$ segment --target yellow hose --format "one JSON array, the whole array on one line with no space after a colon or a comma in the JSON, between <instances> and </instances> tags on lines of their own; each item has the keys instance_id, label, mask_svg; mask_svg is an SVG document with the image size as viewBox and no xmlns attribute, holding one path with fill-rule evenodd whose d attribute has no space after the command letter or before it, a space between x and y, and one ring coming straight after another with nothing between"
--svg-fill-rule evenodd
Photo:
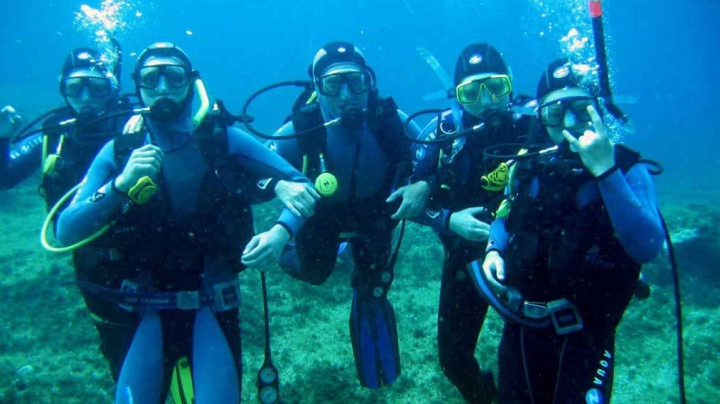
<instances>
[{"instance_id":1,"label":"yellow hose","mask_svg":"<svg viewBox=\"0 0 720 404\"><path fill-rule=\"evenodd\" d=\"M302 165L302 169L301 173L304 175L308 174L307 173L308 161L308 157L306 153L305 155L303 155Z\"/></svg>"},{"instance_id":2,"label":"yellow hose","mask_svg":"<svg viewBox=\"0 0 720 404\"><path fill-rule=\"evenodd\" d=\"M114 223L114 222L107 224L90 236L72 245L64 247L57 247L50 245L47 239L47 233L53 218L69 198L80 188L80 184L78 184L65 194L53 207L48 214L43 224L41 231L40 240L43 247L48 251L56 253L60 253L72 251L85 245L95 240L107 231Z\"/></svg>"},{"instance_id":3,"label":"yellow hose","mask_svg":"<svg viewBox=\"0 0 720 404\"><path fill-rule=\"evenodd\" d=\"M195 127L197 127L201 124L203 120L210 108L210 102L204 84L200 78L195 79L195 89L197 94L200 99L200 106L198 110L192 118L192 122Z\"/></svg>"}]
</instances>

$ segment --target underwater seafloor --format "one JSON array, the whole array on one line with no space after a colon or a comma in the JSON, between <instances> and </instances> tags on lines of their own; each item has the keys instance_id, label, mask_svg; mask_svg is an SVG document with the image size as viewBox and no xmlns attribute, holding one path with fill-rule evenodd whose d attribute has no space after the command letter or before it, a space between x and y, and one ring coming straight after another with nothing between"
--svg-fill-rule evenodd
<instances>
[{"instance_id":1,"label":"underwater seafloor","mask_svg":"<svg viewBox=\"0 0 720 404\"><path fill-rule=\"evenodd\" d=\"M389 296L397 312L403 373L393 386L372 392L360 387L356 377L348 325L351 296L347 266L341 266L323 286L311 287L276 272L268 275L274 360L280 371L282 397L288 403L463 403L461 396L445 378L437 361L436 326L442 250L435 236L425 228L409 224L396 269L396 278ZM13 190L1 193L0 218L4 231L0 233L0 403L112 403L115 389L107 367L99 351L97 336L77 290L60 284L73 278L69 255L54 255L41 250L38 235L44 216L44 205L36 193L36 178ZM672 204L669 198L661 198L662 208L676 241L684 293L687 402L713 404L720 402L720 337L720 272L715 268L720 259L720 212L706 203L684 200ZM632 302L620 327L617 341L614 403L679 403L676 380L675 328L672 283L665 254L644 268L644 275L653 287L650 299ZM261 292L258 272L249 269L240 275L243 285L242 328L244 373L242 403L257 403L256 374L263 360L263 344ZM502 322L493 312L486 321L476 355L486 369L496 368L496 349ZM271 217L267 207L261 207L258 216Z\"/></svg>"}]
</instances>

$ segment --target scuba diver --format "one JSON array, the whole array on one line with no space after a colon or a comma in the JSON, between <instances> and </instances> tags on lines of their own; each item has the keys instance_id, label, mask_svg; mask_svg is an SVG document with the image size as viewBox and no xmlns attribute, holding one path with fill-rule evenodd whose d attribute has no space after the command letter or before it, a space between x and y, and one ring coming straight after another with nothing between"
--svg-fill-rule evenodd
<instances>
[{"instance_id":1,"label":"scuba diver","mask_svg":"<svg viewBox=\"0 0 720 404\"><path fill-rule=\"evenodd\" d=\"M484 263L475 262L468 266L480 290L506 320L499 351L499 394L501 403L610 402L614 370L614 353L616 328L635 291L642 263L652 260L662 249L664 237L650 175L638 153L611 141L600 111L602 107L594 87L588 88L590 68L561 59L551 63L541 77L537 91L537 116L546 136L529 140L524 156L517 155L513 163L505 198L491 227Z\"/></svg>"},{"instance_id":2,"label":"scuba diver","mask_svg":"<svg viewBox=\"0 0 720 404\"><path fill-rule=\"evenodd\" d=\"M40 166L43 171L40 193L45 197L49 209L68 191L81 180L94 156L106 142L122 131L125 120L121 118L102 120L98 119L116 113L123 107L119 95L119 85L120 61L113 67L107 65L98 51L91 48L77 48L69 54L63 65L59 83L60 92L67 106L49 112L41 130L29 132L23 131L12 138L10 132L0 133L0 189L10 189L26 179ZM12 122L18 122L16 115Z\"/></svg>"},{"instance_id":3,"label":"scuba diver","mask_svg":"<svg viewBox=\"0 0 720 404\"><path fill-rule=\"evenodd\" d=\"M11 189L29 177L40 167L42 171L39 193L44 197L48 211L57 205L63 206L62 197L72 191L87 171L93 159L105 143L121 133L126 119L121 112L130 110L127 101L119 96L120 60L112 67L103 61L103 55L94 49L82 47L74 50L66 57L58 85L67 106L50 111L39 118L49 117L43 121L42 130L26 131L35 127L33 122L11 138L9 132L16 132L18 118L12 109L5 109L3 113L6 128L9 122L14 129L0 131L0 189ZM111 372L116 381L125 352L127 335L133 331L132 322L125 313L83 292L83 297L100 337L100 349L110 366ZM73 251L73 262L77 281L88 281L107 286L113 279L100 275L99 266L110 264L113 259L106 249L98 249L93 244ZM57 217L50 217L54 224Z\"/></svg>"},{"instance_id":4,"label":"scuba diver","mask_svg":"<svg viewBox=\"0 0 720 404\"><path fill-rule=\"evenodd\" d=\"M203 83L187 55L172 43L156 43L145 49L138 57L133 74L138 96L144 108L144 131L119 136L104 146L93 162L71 205L61 214L58 224L58 238L65 245L73 244L100 231L113 241L117 256L117 267L124 278L119 288L102 287L88 283L78 285L88 293L111 302L137 316L139 323L120 371L116 395L116 403L164 402L176 363L186 357L192 372L193 398L187 400L199 403L239 403L242 373L239 318L240 292L237 275L242 269L276 262L284 245L305 221L285 210L270 230L254 236L251 202L257 180L269 177L309 184L305 177L246 133L230 126L219 110L209 112L209 103ZM200 98L200 108L192 113L194 95Z\"/></svg>"},{"instance_id":5,"label":"scuba diver","mask_svg":"<svg viewBox=\"0 0 720 404\"><path fill-rule=\"evenodd\" d=\"M497 183L494 175L486 175L491 161L484 158L485 149L492 146L514 142L526 135L525 118L512 113L511 106L513 88L510 72L500 53L488 43L475 43L466 47L458 57L454 74L454 107L443 111L426 126L419 138L429 143L416 143L414 155L415 172L413 177L428 188L427 196L420 204L426 206L424 213L411 220L432 227L439 236L445 251L442 275L438 321L438 337L439 359L443 372L469 403L490 403L498 396L491 371L482 371L474 354L488 305L477 293L466 269L468 263L483 257L492 217L489 206L496 206L502 199L503 182ZM444 138L449 141L439 143Z\"/></svg>"},{"instance_id":6,"label":"scuba diver","mask_svg":"<svg viewBox=\"0 0 720 404\"><path fill-rule=\"evenodd\" d=\"M350 321L351 340L359 380L362 386L373 389L389 385L401 374L395 313L387 297L393 278L397 249L393 252L393 232L398 222L390 216L415 209L404 201L391 205L385 202L398 181L407 181L411 159L409 142L403 131L404 114L397 107L392 99L379 97L374 73L359 49L351 43L339 41L324 45L317 53L309 69L313 96L299 99L290 120L273 135L286 139L269 141L269 147L295 166L302 169L315 184L316 192L322 196L312 213L302 204L295 206L299 214L314 213L294 239L294 244L287 245L279 263L282 269L296 279L315 285L323 284L334 270L341 242L348 241L354 262L352 281L353 294ZM274 191L278 194L296 194L292 184L272 178L257 184L268 193ZM409 186L406 195L416 191L416 187ZM419 129L413 125L414 134L418 135ZM311 200L311 195L305 195L305 200Z\"/></svg>"}]
</instances>

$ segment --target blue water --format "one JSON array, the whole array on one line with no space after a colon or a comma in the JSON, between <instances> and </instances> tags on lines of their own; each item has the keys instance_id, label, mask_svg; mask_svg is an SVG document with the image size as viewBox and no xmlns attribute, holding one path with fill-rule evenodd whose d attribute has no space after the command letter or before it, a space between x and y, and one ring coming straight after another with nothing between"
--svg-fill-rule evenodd
<instances>
[{"instance_id":1,"label":"blue water","mask_svg":"<svg viewBox=\"0 0 720 404\"><path fill-rule=\"evenodd\" d=\"M140 18L129 12L124 30L118 34L125 51L124 76L125 90L133 91L129 75L135 59L128 55L140 52L145 45L158 40L174 41L189 53L213 97L223 98L236 112L250 93L265 84L281 80L306 77L306 67L319 46L336 39L350 40L361 47L378 74L380 90L395 97L402 109L412 111L432 105L420 100L422 95L442 88L429 67L417 56L416 47L424 47L432 51L450 73L454 67L456 56L465 45L477 41L489 41L503 52L514 73L516 91L533 94L543 66L561 54L560 38L572 27L568 22L587 21L584 1L571 0L491 0L478 1L448 0L274 1L256 0L244 1L130 0L131 9L142 12ZM720 34L716 19L720 12L720 4L711 0L660 0L653 2L605 2L605 21L615 94L637 96L639 104L626 106L639 130L625 141L664 163L669 173L659 182L669 189L699 192L698 188L716 187L711 179L720 166L717 156L716 119L720 81L713 77L717 71ZM0 78L0 103L16 105L29 116L62 102L57 92L57 77L64 57L73 47L92 44L93 32L79 30L73 20L82 3L100 9L100 2L26 0L3 3L0 48L2 71ZM278 94L272 102L262 103L252 112L260 118L258 125L273 129L288 110L293 94Z\"/></svg>"},{"instance_id":2,"label":"blue water","mask_svg":"<svg viewBox=\"0 0 720 404\"><path fill-rule=\"evenodd\" d=\"M262 86L283 80L307 78L307 67L319 46L342 38L359 46L377 73L380 92L394 97L402 109L410 112L443 104L423 102L421 96L443 88L433 72L417 53L418 46L430 50L451 75L458 53L471 42L488 41L501 51L512 68L516 93L534 94L537 82L545 66L563 53L560 39L576 26L584 36L589 18L583 1L568 0L479 0L305 0L301 1L235 0L196 1L182 0L128 1L132 10L124 21L128 25L117 35L124 48L123 89L128 92L135 91L130 77L136 54L153 41L171 41L184 48L203 77L212 98L221 98L237 113L248 96ZM638 133L626 136L624 140L650 158L662 161L667 173L656 182L661 202L687 200L717 203L720 189L716 179L720 166L720 123L720 81L716 77L720 63L720 23L720 2L710 0L605 1L605 22L614 93L638 98L637 104L623 106L636 123ZM62 104L57 81L64 58L73 47L93 45L94 32L77 28L75 15L83 3L99 9L101 2L23 0L17 1L3 0L0 17L0 106L10 104L28 118ZM289 110L295 94L283 90L260 101L251 112L261 129L275 130Z\"/></svg>"}]
</instances>

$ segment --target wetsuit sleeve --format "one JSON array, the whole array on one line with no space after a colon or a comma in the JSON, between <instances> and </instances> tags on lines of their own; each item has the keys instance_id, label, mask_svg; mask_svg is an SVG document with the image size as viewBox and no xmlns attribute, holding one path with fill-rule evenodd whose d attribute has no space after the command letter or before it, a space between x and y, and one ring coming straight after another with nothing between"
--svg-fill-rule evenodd
<instances>
[{"instance_id":1,"label":"wetsuit sleeve","mask_svg":"<svg viewBox=\"0 0 720 404\"><path fill-rule=\"evenodd\" d=\"M447 209L434 210L428 207L423 213L409 220L422 225L431 227L436 233L446 235L451 235L455 234L448 227L449 218L452 212Z\"/></svg>"},{"instance_id":2,"label":"wetsuit sleeve","mask_svg":"<svg viewBox=\"0 0 720 404\"><path fill-rule=\"evenodd\" d=\"M432 145L417 143L413 143L412 149L413 161L413 182L423 180L428 182L432 187L436 183L435 178L437 171L439 155L439 150L437 145ZM430 140L436 138L437 119L433 119L420 133L417 138L421 140Z\"/></svg>"},{"instance_id":3,"label":"wetsuit sleeve","mask_svg":"<svg viewBox=\"0 0 720 404\"><path fill-rule=\"evenodd\" d=\"M13 188L33 174L41 164L43 139L42 133L29 137L17 143L12 148L10 145L10 139L4 138L0 138L0 190L5 190Z\"/></svg>"},{"instance_id":4,"label":"wetsuit sleeve","mask_svg":"<svg viewBox=\"0 0 720 404\"><path fill-rule=\"evenodd\" d=\"M423 181L427 181L430 188L430 197L428 203L428 208L421 214L410 220L422 225L429 226L439 234L449 235L454 234L448 227L448 223L451 212L447 209L442 208L439 197L440 191L437 176L439 156L439 147L436 145L413 143L413 177L412 182ZM436 138L437 118L433 118L422 130L417 138L423 140L431 140Z\"/></svg>"},{"instance_id":5,"label":"wetsuit sleeve","mask_svg":"<svg viewBox=\"0 0 720 404\"><path fill-rule=\"evenodd\" d=\"M659 254L664 242L664 231L661 225L657 208L653 184L647 169L641 164L635 164L624 176L621 170L616 170L607 176L603 175L597 182L603 200L617 237L625 250L631 258L640 263L644 263L653 259Z\"/></svg>"},{"instance_id":6,"label":"wetsuit sleeve","mask_svg":"<svg viewBox=\"0 0 720 404\"><path fill-rule=\"evenodd\" d=\"M505 251L508 245L509 239L509 234L506 229L505 222L505 218L498 218L491 223L486 252L494 251L498 251L502 256Z\"/></svg>"},{"instance_id":7,"label":"wetsuit sleeve","mask_svg":"<svg viewBox=\"0 0 720 404\"><path fill-rule=\"evenodd\" d=\"M65 245L73 244L88 237L110 222L120 214L121 206L126 196L113 190L110 183L120 173L114 162L113 141L103 147L92 163L79 189L72 202L61 214L58 220L57 237Z\"/></svg>"},{"instance_id":8,"label":"wetsuit sleeve","mask_svg":"<svg viewBox=\"0 0 720 404\"><path fill-rule=\"evenodd\" d=\"M254 182L267 178L305 183L312 186L309 180L284 159L264 146L250 135L235 128L229 128L228 133L228 151L232 160L240 164ZM301 228L306 219L297 217L285 207L277 221L290 232L292 237Z\"/></svg>"},{"instance_id":9,"label":"wetsuit sleeve","mask_svg":"<svg viewBox=\"0 0 720 404\"><path fill-rule=\"evenodd\" d=\"M277 182L283 178L268 177L259 180L252 192L254 199L263 202L271 200L276 196L274 190ZM299 168L295 161L293 161L290 151L290 141L295 143L293 138L289 140L269 140L265 143L265 147L282 157L285 160L291 163L294 167ZM277 135L289 135L294 134L294 130L292 122L288 122L275 133Z\"/></svg>"},{"instance_id":10,"label":"wetsuit sleeve","mask_svg":"<svg viewBox=\"0 0 720 404\"><path fill-rule=\"evenodd\" d=\"M416 149L417 143L410 141L410 139L418 139L423 135L423 131L417 123L411 121L407 128L407 133L405 132L408 116L404 111L398 109L397 113L403 126L403 137L405 137L405 145L410 148L410 152L412 153L411 160L414 164L414 154Z\"/></svg>"}]
</instances>

